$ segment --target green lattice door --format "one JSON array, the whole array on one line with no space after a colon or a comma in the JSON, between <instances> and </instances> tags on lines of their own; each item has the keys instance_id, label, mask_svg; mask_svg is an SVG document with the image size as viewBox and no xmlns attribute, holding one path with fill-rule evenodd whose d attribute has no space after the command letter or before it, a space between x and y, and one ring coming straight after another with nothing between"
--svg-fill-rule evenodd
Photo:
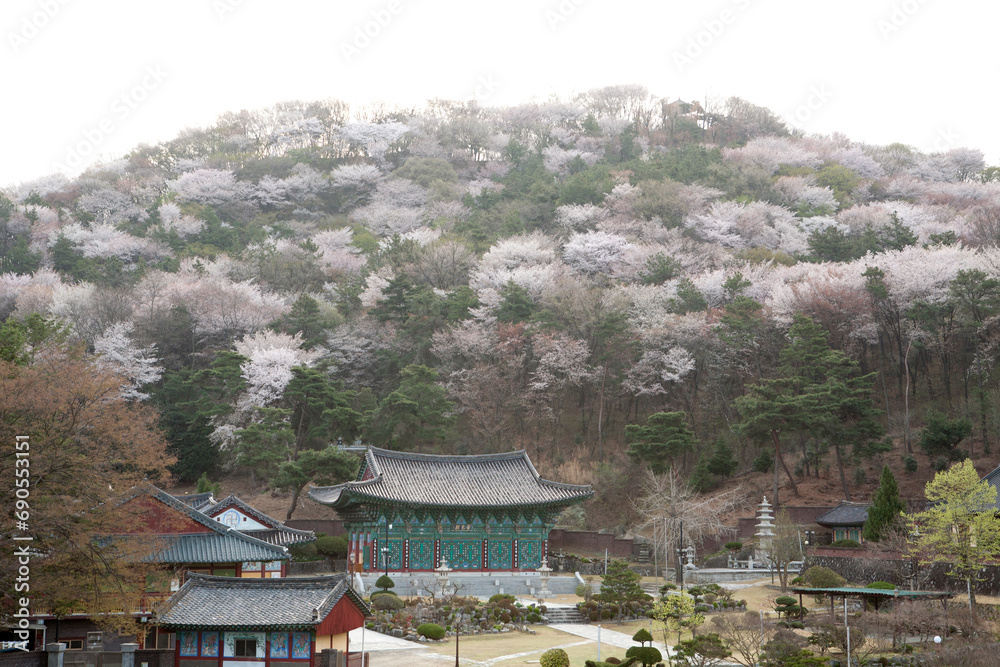
<instances>
[{"instance_id":1,"label":"green lattice door","mask_svg":"<svg viewBox=\"0 0 1000 667\"><path fill-rule=\"evenodd\" d=\"M433 570L436 565L434 561L434 539L411 539L409 543L409 566L411 570Z\"/></svg>"},{"instance_id":2,"label":"green lattice door","mask_svg":"<svg viewBox=\"0 0 1000 667\"><path fill-rule=\"evenodd\" d=\"M489 540L488 544L489 554L489 564L488 569L493 570L500 570L511 569L512 565L512 542L509 540Z\"/></svg>"},{"instance_id":3,"label":"green lattice door","mask_svg":"<svg viewBox=\"0 0 1000 667\"><path fill-rule=\"evenodd\" d=\"M442 554L452 569L481 569L481 542L478 540L446 540L441 543Z\"/></svg>"},{"instance_id":4,"label":"green lattice door","mask_svg":"<svg viewBox=\"0 0 1000 667\"><path fill-rule=\"evenodd\" d=\"M539 540L519 540L518 545L519 551L518 553L519 569L535 569L541 566L542 562L541 558L542 548L542 542Z\"/></svg>"}]
</instances>

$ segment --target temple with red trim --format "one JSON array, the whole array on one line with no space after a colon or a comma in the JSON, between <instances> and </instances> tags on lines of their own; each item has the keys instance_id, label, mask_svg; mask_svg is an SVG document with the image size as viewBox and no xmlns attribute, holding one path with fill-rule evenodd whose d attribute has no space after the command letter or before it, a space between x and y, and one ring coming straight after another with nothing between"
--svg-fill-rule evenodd
<instances>
[{"instance_id":1,"label":"temple with red trim","mask_svg":"<svg viewBox=\"0 0 1000 667\"><path fill-rule=\"evenodd\" d=\"M361 627L370 610L349 585L345 575L321 577L278 579L251 579L190 574L181 589L157 609L155 623L161 628L176 633L175 667L317 667L319 654L326 648L348 656L350 649L348 631ZM348 664L338 659L335 664Z\"/></svg>"},{"instance_id":2,"label":"temple with red trim","mask_svg":"<svg viewBox=\"0 0 1000 667\"><path fill-rule=\"evenodd\" d=\"M421 454L369 448L355 481L333 486L312 488L308 497L335 510L344 521L349 535L349 565L353 571L431 572L444 563L453 570L486 572L525 571L541 568L548 555L548 535L558 515L568 507L594 495L590 485L572 485L542 479L523 450L508 453L466 456Z\"/></svg>"}]
</instances>

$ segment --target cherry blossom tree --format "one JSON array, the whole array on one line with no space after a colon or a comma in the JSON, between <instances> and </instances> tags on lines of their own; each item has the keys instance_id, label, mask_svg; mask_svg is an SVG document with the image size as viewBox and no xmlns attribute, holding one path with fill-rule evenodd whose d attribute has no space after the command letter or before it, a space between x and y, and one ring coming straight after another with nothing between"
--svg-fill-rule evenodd
<instances>
[{"instance_id":1,"label":"cherry blossom tree","mask_svg":"<svg viewBox=\"0 0 1000 667\"><path fill-rule=\"evenodd\" d=\"M359 149L384 168L388 164L385 157L392 145L402 139L409 131L409 126L399 122L363 123L350 123L339 128L338 134L353 147Z\"/></svg>"},{"instance_id":2,"label":"cherry blossom tree","mask_svg":"<svg viewBox=\"0 0 1000 667\"><path fill-rule=\"evenodd\" d=\"M587 274L610 274L628 250L631 244L623 237L605 232L598 231L574 234L565 245L563 249L563 257L566 264L580 272Z\"/></svg>"},{"instance_id":3,"label":"cherry blossom tree","mask_svg":"<svg viewBox=\"0 0 1000 667\"><path fill-rule=\"evenodd\" d=\"M140 390L145 386L157 382L162 375L163 369L158 363L154 345L138 348L132 337L133 326L132 322L119 322L111 326L93 342L98 367L110 371L127 380L127 384L121 385L120 396L127 401L145 400L150 395Z\"/></svg>"},{"instance_id":4,"label":"cherry blossom tree","mask_svg":"<svg viewBox=\"0 0 1000 667\"><path fill-rule=\"evenodd\" d=\"M746 164L755 165L764 169L770 174L774 174L782 164L794 167L818 167L822 162L821 158L816 154L808 150L790 138L773 136L763 136L752 139L743 147L734 149L724 148L722 152L724 159L740 164Z\"/></svg>"},{"instance_id":5,"label":"cherry blossom tree","mask_svg":"<svg viewBox=\"0 0 1000 667\"><path fill-rule=\"evenodd\" d=\"M665 394L668 390L667 385L678 382L695 369L694 357L682 347L674 347L667 350L645 350L638 362L629 371L623 385L623 389L636 396L653 396Z\"/></svg>"},{"instance_id":6,"label":"cherry blossom tree","mask_svg":"<svg viewBox=\"0 0 1000 667\"><path fill-rule=\"evenodd\" d=\"M215 206L249 198L252 192L252 186L237 181L235 176L231 171L210 169L197 169L183 174L176 180L167 183L168 189L176 193L179 199L187 201Z\"/></svg>"}]
</instances>

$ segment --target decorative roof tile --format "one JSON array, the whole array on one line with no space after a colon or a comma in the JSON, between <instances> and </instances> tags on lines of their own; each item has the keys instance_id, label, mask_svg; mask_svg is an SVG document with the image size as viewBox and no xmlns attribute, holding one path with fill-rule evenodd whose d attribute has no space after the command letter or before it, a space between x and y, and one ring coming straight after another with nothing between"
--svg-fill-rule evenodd
<instances>
[{"instance_id":1,"label":"decorative roof tile","mask_svg":"<svg viewBox=\"0 0 1000 667\"><path fill-rule=\"evenodd\" d=\"M208 516L214 518L221 514L230 507L235 508L264 525L269 526L270 530L239 531L258 539L279 546L287 546L315 541L316 537L314 531L302 530L287 527L281 522L257 510L231 493L228 497L200 510Z\"/></svg>"},{"instance_id":2,"label":"decorative roof tile","mask_svg":"<svg viewBox=\"0 0 1000 667\"><path fill-rule=\"evenodd\" d=\"M206 508L210 507L216 502L211 491L202 493L181 495L174 495L173 497L188 505L194 509L204 512Z\"/></svg>"},{"instance_id":3,"label":"decorative roof tile","mask_svg":"<svg viewBox=\"0 0 1000 667\"><path fill-rule=\"evenodd\" d=\"M157 535L157 550L145 558L143 562L182 563L223 563L245 561L269 561L289 559L288 551L282 546L272 544L224 526L217 521L151 484L144 482L134 488L118 502L122 504L143 494L148 495L207 528L211 531L202 533ZM149 540L149 534L108 536L117 540Z\"/></svg>"},{"instance_id":4,"label":"decorative roof tile","mask_svg":"<svg viewBox=\"0 0 1000 667\"><path fill-rule=\"evenodd\" d=\"M820 525L828 527L843 527L860 526L864 524L867 518L867 512L872 503L862 503L846 501L842 500L836 507L816 517L815 522Z\"/></svg>"},{"instance_id":5,"label":"decorative roof tile","mask_svg":"<svg viewBox=\"0 0 1000 667\"><path fill-rule=\"evenodd\" d=\"M364 601L349 587L346 575L322 577L267 579L244 579L203 575L188 573L186 583L157 610L155 622L161 627L172 629L198 628L203 629L232 629L255 630L304 629L320 625L340 599L346 595L364 616L371 613Z\"/></svg>"},{"instance_id":6,"label":"decorative roof tile","mask_svg":"<svg viewBox=\"0 0 1000 667\"><path fill-rule=\"evenodd\" d=\"M319 503L335 507L343 507L353 502L387 501L425 507L499 507L545 505L566 505L590 497L593 493L590 485L571 485L541 479L524 450L507 453L467 456L417 454L370 448L357 480L337 486L314 487L308 495Z\"/></svg>"}]
</instances>

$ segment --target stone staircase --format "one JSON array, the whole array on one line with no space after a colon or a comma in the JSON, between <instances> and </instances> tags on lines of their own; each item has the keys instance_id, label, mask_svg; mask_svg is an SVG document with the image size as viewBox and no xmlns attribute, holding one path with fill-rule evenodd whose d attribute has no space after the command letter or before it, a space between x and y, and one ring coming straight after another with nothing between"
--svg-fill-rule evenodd
<instances>
[{"instance_id":1,"label":"stone staircase","mask_svg":"<svg viewBox=\"0 0 1000 667\"><path fill-rule=\"evenodd\" d=\"M588 623L589 619L585 619L576 607L559 606L559 607L548 606L545 616L549 624L575 624Z\"/></svg>"}]
</instances>

